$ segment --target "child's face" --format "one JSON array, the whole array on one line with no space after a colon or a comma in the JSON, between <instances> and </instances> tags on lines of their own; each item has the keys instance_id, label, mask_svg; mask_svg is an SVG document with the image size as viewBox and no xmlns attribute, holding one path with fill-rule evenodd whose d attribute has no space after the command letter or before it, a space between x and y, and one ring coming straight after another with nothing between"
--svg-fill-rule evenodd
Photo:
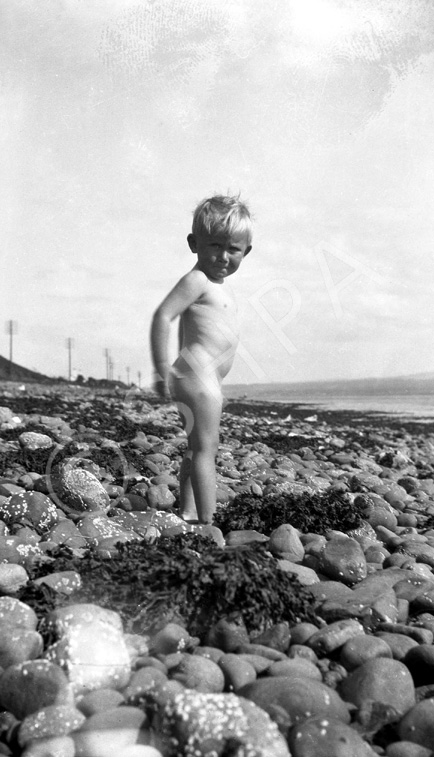
<instances>
[{"instance_id":1,"label":"child's face","mask_svg":"<svg viewBox=\"0 0 434 757\"><path fill-rule=\"evenodd\" d=\"M198 259L197 264L209 279L220 283L227 277L236 272L245 256L251 250L251 246L247 242L245 234L241 232L230 234L219 232L209 234L204 231L197 234L190 234L187 239L192 252L196 254Z\"/></svg>"}]
</instances>

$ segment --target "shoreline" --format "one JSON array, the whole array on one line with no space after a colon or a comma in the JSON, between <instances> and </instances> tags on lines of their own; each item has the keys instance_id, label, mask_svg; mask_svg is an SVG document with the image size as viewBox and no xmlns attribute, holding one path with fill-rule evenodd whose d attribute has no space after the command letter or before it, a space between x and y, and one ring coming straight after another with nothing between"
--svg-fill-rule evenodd
<instances>
[{"instance_id":1,"label":"shoreline","mask_svg":"<svg viewBox=\"0 0 434 757\"><path fill-rule=\"evenodd\" d=\"M410 433L434 433L434 418L423 416L411 416L403 414L382 412L374 410L370 411L326 409L313 403L297 402L290 402L283 400L261 400L245 398L241 399L228 397L225 402L223 410L232 414L244 416L256 413L261 416L270 415L276 416L276 420L283 420L290 414L294 421L304 421L313 416L317 416L316 424L325 423L331 426L336 425L340 426L353 424L358 425L370 425L376 428L402 429Z\"/></svg>"}]
</instances>

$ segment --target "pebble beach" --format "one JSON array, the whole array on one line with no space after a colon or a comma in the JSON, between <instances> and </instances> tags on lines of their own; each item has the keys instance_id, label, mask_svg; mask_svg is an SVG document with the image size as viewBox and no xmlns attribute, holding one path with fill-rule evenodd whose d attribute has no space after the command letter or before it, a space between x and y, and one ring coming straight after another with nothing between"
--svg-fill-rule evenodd
<instances>
[{"instance_id":1,"label":"pebble beach","mask_svg":"<svg viewBox=\"0 0 434 757\"><path fill-rule=\"evenodd\" d=\"M213 526L188 525L179 516L178 472L186 443L176 407L138 389L3 383L0 391L0 754L30 757L242 757L434 757L434 421L366 413L311 410L292 404L229 399L224 406L217 466L217 510Z\"/></svg>"}]
</instances>

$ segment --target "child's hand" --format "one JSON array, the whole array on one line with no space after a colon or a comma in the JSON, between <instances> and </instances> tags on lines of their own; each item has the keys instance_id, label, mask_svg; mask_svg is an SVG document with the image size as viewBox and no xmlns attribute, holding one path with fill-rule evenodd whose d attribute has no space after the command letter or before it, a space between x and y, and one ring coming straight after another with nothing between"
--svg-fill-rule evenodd
<instances>
[{"instance_id":1,"label":"child's hand","mask_svg":"<svg viewBox=\"0 0 434 757\"><path fill-rule=\"evenodd\" d=\"M171 396L169 388L167 381L157 377L154 381L153 388L156 393L165 401L171 401Z\"/></svg>"}]
</instances>

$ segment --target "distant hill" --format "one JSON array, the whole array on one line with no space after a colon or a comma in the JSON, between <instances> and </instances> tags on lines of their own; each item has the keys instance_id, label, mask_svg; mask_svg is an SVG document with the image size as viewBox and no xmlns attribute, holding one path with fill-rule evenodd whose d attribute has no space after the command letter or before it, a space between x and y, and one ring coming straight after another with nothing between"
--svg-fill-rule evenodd
<instances>
[{"instance_id":1,"label":"distant hill","mask_svg":"<svg viewBox=\"0 0 434 757\"><path fill-rule=\"evenodd\" d=\"M7 359L0 355L0 381L15 381L45 383L53 383L53 379L44 375L21 366L13 362L12 363Z\"/></svg>"}]
</instances>

